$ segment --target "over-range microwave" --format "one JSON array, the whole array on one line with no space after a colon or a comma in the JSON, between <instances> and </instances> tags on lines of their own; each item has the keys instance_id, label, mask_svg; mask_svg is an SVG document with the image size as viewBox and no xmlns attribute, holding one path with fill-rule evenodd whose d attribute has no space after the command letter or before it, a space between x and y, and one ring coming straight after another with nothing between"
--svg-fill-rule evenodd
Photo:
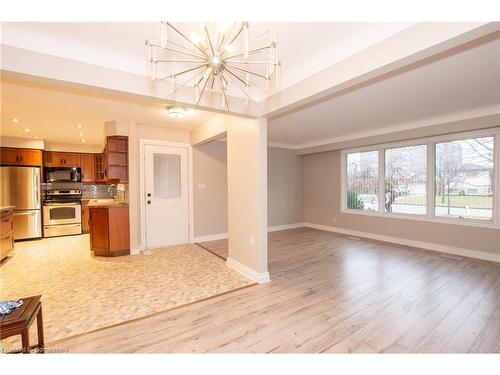
<instances>
[{"instance_id":1,"label":"over-range microwave","mask_svg":"<svg viewBox=\"0 0 500 375\"><path fill-rule=\"evenodd\" d=\"M45 176L44 182L48 183L53 182L81 182L81 167L49 167L44 169L44 178Z\"/></svg>"}]
</instances>

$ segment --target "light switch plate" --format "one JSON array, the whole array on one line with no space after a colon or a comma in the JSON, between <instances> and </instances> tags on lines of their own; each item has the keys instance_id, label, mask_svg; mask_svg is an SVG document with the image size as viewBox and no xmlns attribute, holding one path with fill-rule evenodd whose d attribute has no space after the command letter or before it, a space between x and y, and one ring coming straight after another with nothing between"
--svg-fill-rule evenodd
<instances>
[{"instance_id":1,"label":"light switch plate","mask_svg":"<svg viewBox=\"0 0 500 375\"><path fill-rule=\"evenodd\" d=\"M206 184L204 183L199 183L198 185L198 189L204 189L206 188Z\"/></svg>"}]
</instances>

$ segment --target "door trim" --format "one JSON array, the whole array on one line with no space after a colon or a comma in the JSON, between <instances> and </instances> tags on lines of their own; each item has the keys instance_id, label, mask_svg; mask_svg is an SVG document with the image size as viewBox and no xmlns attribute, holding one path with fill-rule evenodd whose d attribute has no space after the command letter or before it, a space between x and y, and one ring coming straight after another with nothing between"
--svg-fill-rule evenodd
<instances>
[{"instance_id":1,"label":"door trim","mask_svg":"<svg viewBox=\"0 0 500 375\"><path fill-rule=\"evenodd\" d=\"M187 163L188 173L188 227L189 243L193 242L194 235L193 218L193 170L192 166L193 160L192 149L192 145L188 143L183 143L164 141L145 139L139 139L139 160L140 158L139 171L140 178L139 187L140 197L139 201L141 230L140 237L140 251L146 250L146 214L145 201L143 198L145 194L145 150L146 146L161 146L183 148L187 149L188 157Z\"/></svg>"}]
</instances>

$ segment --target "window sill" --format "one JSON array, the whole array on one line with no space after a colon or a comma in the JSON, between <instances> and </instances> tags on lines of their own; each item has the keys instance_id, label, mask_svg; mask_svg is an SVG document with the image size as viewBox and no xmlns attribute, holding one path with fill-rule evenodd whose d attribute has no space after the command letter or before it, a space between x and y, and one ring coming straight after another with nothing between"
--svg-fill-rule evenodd
<instances>
[{"instance_id":1,"label":"window sill","mask_svg":"<svg viewBox=\"0 0 500 375\"><path fill-rule=\"evenodd\" d=\"M351 214L364 216L369 217L375 217L393 219L400 219L433 223L445 224L454 225L475 227L491 229L499 229L500 227L493 222L483 222L446 218L430 217L426 215L405 214L397 213L398 214L390 213L383 213L372 211L361 211L350 209L344 209L339 212L342 214Z\"/></svg>"}]
</instances>

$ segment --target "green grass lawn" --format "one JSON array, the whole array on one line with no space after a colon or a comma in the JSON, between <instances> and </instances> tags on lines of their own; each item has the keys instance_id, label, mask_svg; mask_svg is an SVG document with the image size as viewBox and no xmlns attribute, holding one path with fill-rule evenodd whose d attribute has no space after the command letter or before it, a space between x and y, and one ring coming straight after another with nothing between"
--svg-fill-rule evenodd
<instances>
[{"instance_id":1,"label":"green grass lawn","mask_svg":"<svg viewBox=\"0 0 500 375\"><path fill-rule=\"evenodd\" d=\"M467 206L471 208L492 208L493 200L491 196L450 196L450 205L457 207L465 207ZM400 196L396 198L395 203L406 204L425 205L425 197L421 195L407 195L405 196ZM436 200L435 202L436 206L448 206L448 199L445 195L444 200L444 204L441 196L436 196Z\"/></svg>"}]
</instances>

